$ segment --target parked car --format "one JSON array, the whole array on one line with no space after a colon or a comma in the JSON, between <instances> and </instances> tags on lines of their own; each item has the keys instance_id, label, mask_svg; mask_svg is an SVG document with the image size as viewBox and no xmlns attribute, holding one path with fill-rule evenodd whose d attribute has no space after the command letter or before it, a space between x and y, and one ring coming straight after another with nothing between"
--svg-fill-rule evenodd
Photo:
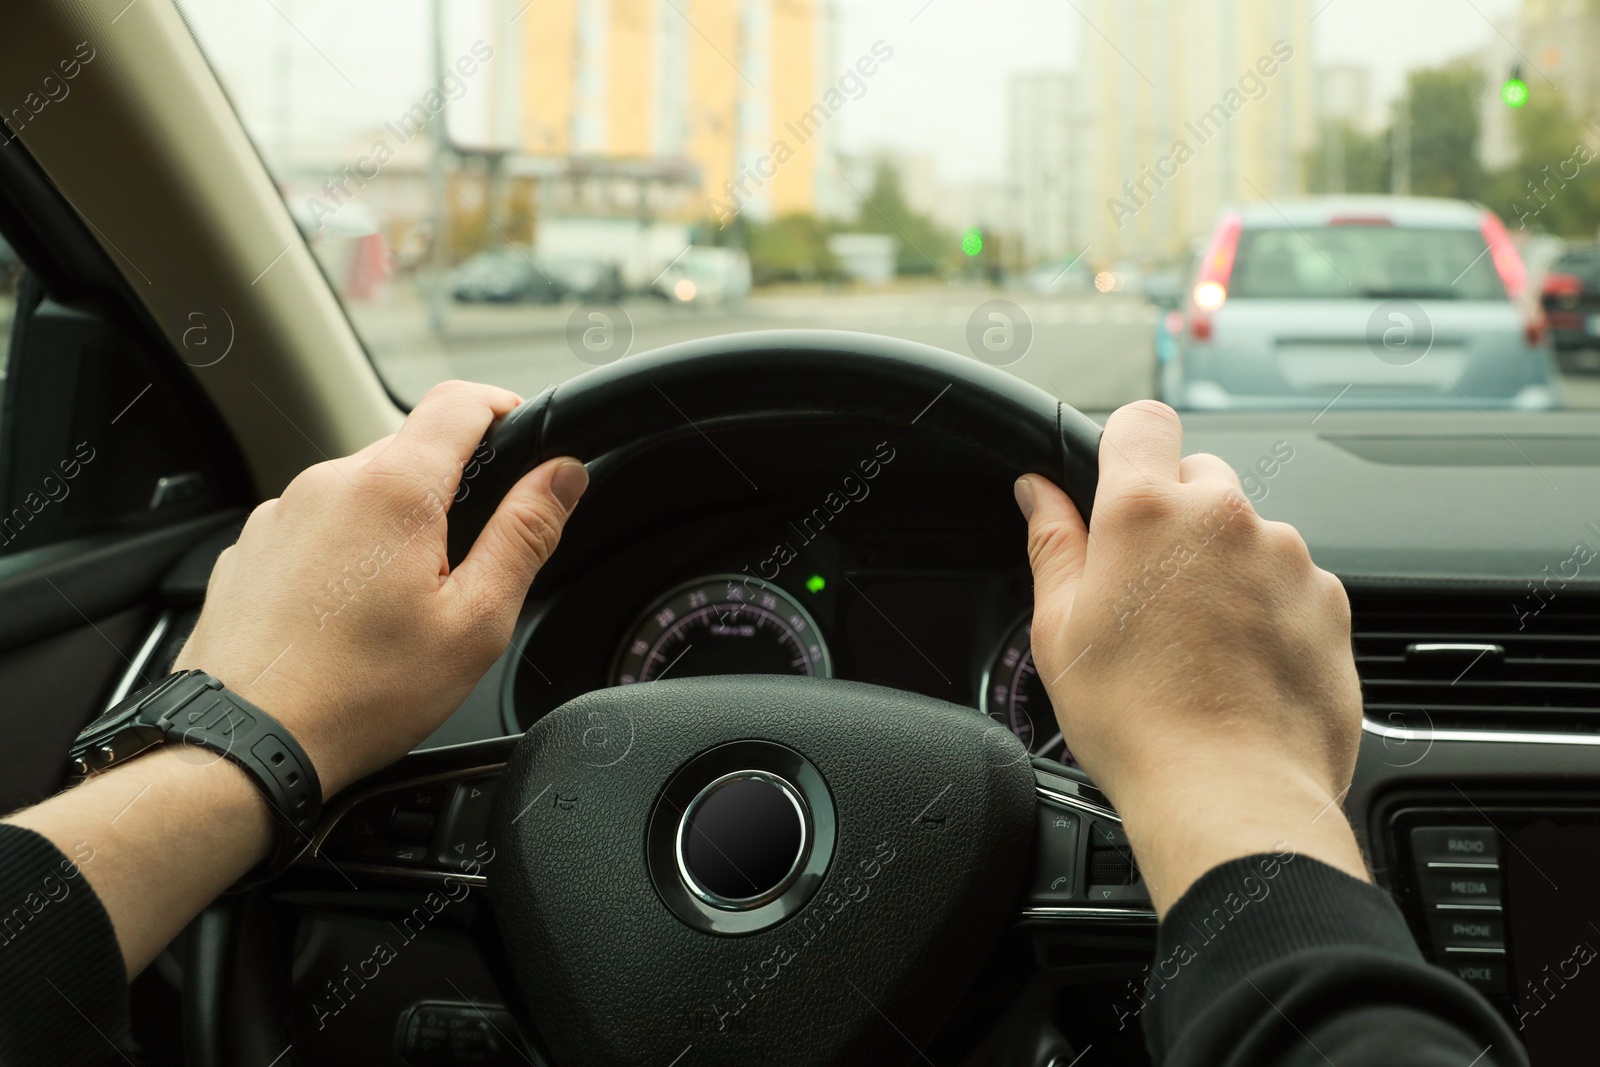
<instances>
[{"instance_id":1,"label":"parked car","mask_svg":"<svg viewBox=\"0 0 1600 1067\"><path fill-rule=\"evenodd\" d=\"M1465 407L1539 409L1559 406L1558 378L1542 310L1527 298L1525 268L1501 220L1481 206L1453 200L1373 196L1327 197L1249 206L1224 213L1200 262L1186 298L1185 321L1175 356L1161 371L1160 394L1175 407L1205 409L1323 407L1337 399L1345 407Z\"/></svg>"},{"instance_id":2,"label":"parked car","mask_svg":"<svg viewBox=\"0 0 1600 1067\"><path fill-rule=\"evenodd\" d=\"M534 258L535 263L555 284L561 296L586 301L617 301L627 294L619 264L602 260L571 257L541 257Z\"/></svg>"},{"instance_id":3,"label":"parked car","mask_svg":"<svg viewBox=\"0 0 1600 1067\"><path fill-rule=\"evenodd\" d=\"M753 285L749 256L741 249L694 246L686 250L656 278L651 287L653 294L678 305L736 304L747 295Z\"/></svg>"},{"instance_id":4,"label":"parked car","mask_svg":"<svg viewBox=\"0 0 1600 1067\"><path fill-rule=\"evenodd\" d=\"M1541 305L1548 321L1557 359L1564 370L1573 370L1600 364L1600 243L1570 246L1552 264L1541 285Z\"/></svg>"},{"instance_id":5,"label":"parked car","mask_svg":"<svg viewBox=\"0 0 1600 1067\"><path fill-rule=\"evenodd\" d=\"M551 276L551 272L538 266L530 251L514 246L505 246L481 252L465 261L452 272L450 284L454 299L461 302L513 303L518 302L555 303L561 299L562 289Z\"/></svg>"}]
</instances>

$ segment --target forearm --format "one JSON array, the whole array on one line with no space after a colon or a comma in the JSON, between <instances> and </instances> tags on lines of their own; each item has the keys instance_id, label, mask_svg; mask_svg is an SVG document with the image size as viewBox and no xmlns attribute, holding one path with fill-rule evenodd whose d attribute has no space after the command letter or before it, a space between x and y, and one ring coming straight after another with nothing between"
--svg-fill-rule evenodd
<instances>
[{"instance_id":1,"label":"forearm","mask_svg":"<svg viewBox=\"0 0 1600 1067\"><path fill-rule=\"evenodd\" d=\"M129 977L138 973L200 910L266 856L275 822L262 795L243 770L213 753L195 748L167 747L132 761L3 820L38 832L78 864L113 923Z\"/></svg>"},{"instance_id":2,"label":"forearm","mask_svg":"<svg viewBox=\"0 0 1600 1067\"><path fill-rule=\"evenodd\" d=\"M1424 962L1398 909L1383 891L1305 856L1284 853L1238 859L1209 871L1176 902L1163 921L1154 961L1114 1008L1123 1027L1141 1023L1154 1061L1166 1067L1313 1067L1331 1062L1342 1067L1403 1067L1525 1065L1525 1056L1508 1026L1483 999L1455 977Z\"/></svg>"}]
</instances>

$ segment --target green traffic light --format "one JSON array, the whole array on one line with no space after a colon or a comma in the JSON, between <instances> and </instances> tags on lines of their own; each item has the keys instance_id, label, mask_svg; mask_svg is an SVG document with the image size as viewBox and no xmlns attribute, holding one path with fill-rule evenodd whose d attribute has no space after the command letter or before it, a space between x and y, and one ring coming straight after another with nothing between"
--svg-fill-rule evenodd
<instances>
[{"instance_id":1,"label":"green traffic light","mask_svg":"<svg viewBox=\"0 0 1600 1067\"><path fill-rule=\"evenodd\" d=\"M983 237L980 229L975 227L965 231L962 238L961 247L964 253L969 256L976 256L982 252L983 246Z\"/></svg>"},{"instance_id":2,"label":"green traffic light","mask_svg":"<svg viewBox=\"0 0 1600 1067\"><path fill-rule=\"evenodd\" d=\"M1507 80L1502 86L1501 95L1503 102L1513 108L1521 108L1527 102L1529 95L1527 84L1519 78L1514 77Z\"/></svg>"},{"instance_id":3,"label":"green traffic light","mask_svg":"<svg viewBox=\"0 0 1600 1067\"><path fill-rule=\"evenodd\" d=\"M826 581L824 577L815 573L807 579L805 583L806 589L813 594L819 593L826 587Z\"/></svg>"}]
</instances>

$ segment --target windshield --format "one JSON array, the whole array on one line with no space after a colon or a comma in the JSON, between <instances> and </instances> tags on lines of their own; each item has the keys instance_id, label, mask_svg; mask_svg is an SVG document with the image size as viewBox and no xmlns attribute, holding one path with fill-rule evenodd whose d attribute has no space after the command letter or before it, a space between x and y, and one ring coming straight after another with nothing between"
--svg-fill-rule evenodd
<instances>
[{"instance_id":1,"label":"windshield","mask_svg":"<svg viewBox=\"0 0 1600 1067\"><path fill-rule=\"evenodd\" d=\"M606 362L693 338L775 328L832 328L906 337L998 365L1091 412L1154 395L1182 408L1256 410L1312 406L1547 410L1600 406L1600 313L1589 314L1600 191L1594 175L1600 92L1584 42L1600 39L1600 7L1541 0L1240 0L990 0L300 0L180 0L190 24L384 380L407 403L445 376L488 380L528 395Z\"/></svg>"}]
</instances>

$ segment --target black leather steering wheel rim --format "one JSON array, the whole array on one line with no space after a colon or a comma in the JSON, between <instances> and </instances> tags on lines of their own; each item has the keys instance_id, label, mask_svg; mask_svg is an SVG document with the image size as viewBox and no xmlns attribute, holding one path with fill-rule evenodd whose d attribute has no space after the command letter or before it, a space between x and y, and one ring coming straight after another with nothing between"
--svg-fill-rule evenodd
<instances>
[{"instance_id":1,"label":"black leather steering wheel rim","mask_svg":"<svg viewBox=\"0 0 1600 1067\"><path fill-rule=\"evenodd\" d=\"M604 455L641 450L670 437L738 427L824 420L922 426L1013 463L1017 474L1041 473L1059 484L1089 521L1097 482L1100 427L1076 409L1035 386L993 366L934 347L887 336L842 331L780 330L720 335L681 343L618 361L549 388L495 423L466 474L449 516L449 555L452 565L462 560L498 504L516 481L546 459L567 454L588 462Z\"/></svg>"}]
</instances>

